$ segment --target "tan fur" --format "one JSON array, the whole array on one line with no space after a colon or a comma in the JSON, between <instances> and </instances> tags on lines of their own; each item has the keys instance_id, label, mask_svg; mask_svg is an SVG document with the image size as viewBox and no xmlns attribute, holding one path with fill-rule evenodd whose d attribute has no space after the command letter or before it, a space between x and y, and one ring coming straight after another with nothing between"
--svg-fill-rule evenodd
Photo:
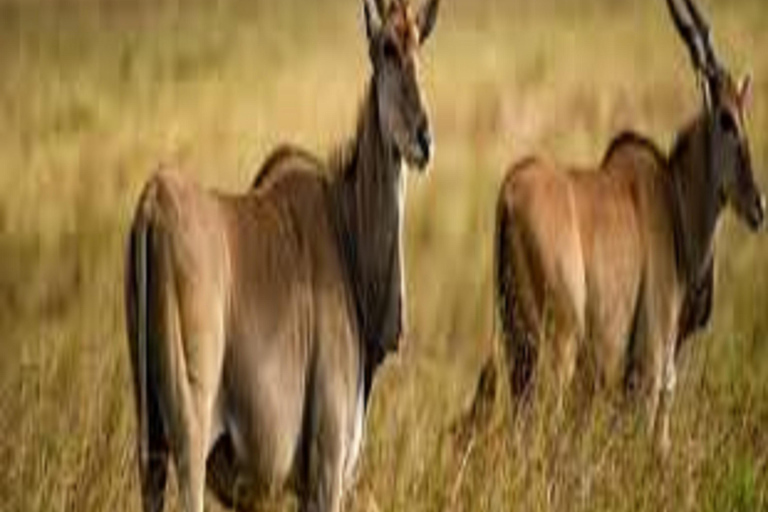
<instances>
[{"instance_id":1,"label":"tan fur","mask_svg":"<svg viewBox=\"0 0 768 512\"><path fill-rule=\"evenodd\" d=\"M126 279L127 320L139 425L139 465L145 511L161 511L169 456L176 466L182 510L201 512L206 481L224 504L239 509L252 508L289 486L297 493L301 510L337 511L344 491L351 483L362 435L365 408L375 371L388 352L396 351L403 327L403 264L402 251L404 163L426 167L432 149L423 145L425 112L415 70L416 48L402 57L408 66L403 78L389 75L419 92L404 102L395 97L403 90L382 84L379 56L373 56L374 70L353 140L326 164L294 146L279 147L267 160L248 194L238 195L204 191L173 168L160 171L149 180L139 200L130 233ZM376 30L369 29L372 47L385 30L389 34L401 10L392 8Z\"/></svg>"},{"instance_id":2,"label":"tan fur","mask_svg":"<svg viewBox=\"0 0 768 512\"><path fill-rule=\"evenodd\" d=\"M529 158L511 167L501 187L497 203L496 262L496 293L512 395L519 398L528 393L534 375L550 374L561 397L577 374L591 387L632 391L644 397L649 427L654 429L659 448L664 452L668 444L668 417L676 376L675 357L683 339L705 324L711 311L713 278L713 240L723 206L729 204L746 224L757 230L764 220L764 201L753 180L747 139L743 125L744 97L726 71L720 67L709 74L709 104L689 126L682 130L669 156L664 155L651 141L629 132L618 136L611 144L601 165L595 170L569 170L544 159ZM735 120L736 126L722 127L726 115Z\"/></svg>"},{"instance_id":3,"label":"tan fur","mask_svg":"<svg viewBox=\"0 0 768 512\"><path fill-rule=\"evenodd\" d=\"M701 118L683 133L669 162L650 142L631 134L615 140L599 171L564 170L542 160L528 160L511 169L501 188L498 205L497 288L511 388L516 396L526 392L533 372L551 367L562 391L570 382L578 365L590 381L609 388L637 389L646 397L650 424L657 425L662 444L665 440L669 397L675 384L675 354L681 338L700 325L698 301L704 292L694 286L704 281L706 316L711 298L711 256L715 223L699 234L689 226L719 207L699 200L710 195L701 177L702 128L706 120ZM692 259L682 258L686 246Z\"/></svg>"}]
</instances>

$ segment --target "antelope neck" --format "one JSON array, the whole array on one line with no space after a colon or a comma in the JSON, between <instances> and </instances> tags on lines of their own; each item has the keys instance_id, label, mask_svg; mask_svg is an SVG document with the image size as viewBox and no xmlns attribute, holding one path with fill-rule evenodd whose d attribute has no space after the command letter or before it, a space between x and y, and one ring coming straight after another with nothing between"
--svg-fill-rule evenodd
<instances>
[{"instance_id":1,"label":"antelope neck","mask_svg":"<svg viewBox=\"0 0 768 512\"><path fill-rule=\"evenodd\" d=\"M400 282L403 267L401 246L402 220L401 200L402 159L382 135L375 80L371 80L357 124L356 134L341 155L332 186L334 199L337 234L347 275L349 288L353 296L364 369L364 399L367 404L374 373L386 355L386 347L390 347L401 333L402 292Z\"/></svg>"},{"instance_id":2,"label":"antelope neck","mask_svg":"<svg viewBox=\"0 0 768 512\"><path fill-rule=\"evenodd\" d=\"M670 198L673 220L676 261L678 272L687 287L694 286L700 281L703 272L712 256L714 236L721 208L717 196L716 184L712 182L716 171L713 166L710 120L707 113L703 113L692 125L681 134L673 149L669 164L669 178Z\"/></svg>"}]
</instances>

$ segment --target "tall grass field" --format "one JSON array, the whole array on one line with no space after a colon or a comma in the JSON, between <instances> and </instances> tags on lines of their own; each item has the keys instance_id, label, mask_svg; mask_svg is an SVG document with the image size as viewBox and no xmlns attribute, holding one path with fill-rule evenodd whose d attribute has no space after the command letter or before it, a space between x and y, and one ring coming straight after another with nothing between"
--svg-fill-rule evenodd
<instances>
[{"instance_id":1,"label":"tall grass field","mask_svg":"<svg viewBox=\"0 0 768 512\"><path fill-rule=\"evenodd\" d=\"M423 84L434 128L436 155L428 175L409 175L405 235L407 326L402 348L376 375L356 483L345 499L346 511L768 511L768 236L751 234L727 212L717 233L714 313L710 325L683 349L671 425L672 450L662 464L653 456L652 441L637 425L635 414L598 402L574 418L552 416L545 400L535 403L529 421L514 420L505 391L498 397L492 418L464 451L449 428L469 404L482 362L495 351L491 263L496 193L505 170L516 160L535 152L584 166L598 162L615 132L635 128L667 148L701 105L689 58L661 0L443 0L434 34L421 53ZM162 164L178 165L189 178L224 191L245 191L270 149L291 140L323 156L352 134L369 71L360 0L158 0L0 0L0 511L140 511L135 435L137 431L123 309L123 278L127 229L143 182ZM734 73L753 72L754 98L747 120L756 179L768 192L768 4L763 0L698 0L711 22L718 51ZM168 511L177 508L175 480L170 478ZM288 498L277 510L294 510L296 502ZM207 510L221 510L210 496Z\"/></svg>"}]
</instances>

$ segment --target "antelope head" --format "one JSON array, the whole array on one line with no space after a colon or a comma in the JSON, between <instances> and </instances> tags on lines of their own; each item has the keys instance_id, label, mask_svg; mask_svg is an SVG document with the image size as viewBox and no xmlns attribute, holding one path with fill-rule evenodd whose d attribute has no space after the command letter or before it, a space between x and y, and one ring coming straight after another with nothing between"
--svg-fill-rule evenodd
<instances>
[{"instance_id":1,"label":"antelope head","mask_svg":"<svg viewBox=\"0 0 768 512\"><path fill-rule=\"evenodd\" d=\"M745 115L750 99L750 76L746 76L737 82L717 57L713 48L708 24L691 0L683 0L688 20L687 22L676 0L666 0L676 28L688 48L697 77L702 89L708 136L707 149L708 168L707 172L720 206L730 205L739 217L755 232L762 226L765 215L765 199L755 183L752 167L749 143L745 123Z\"/></svg>"},{"instance_id":2,"label":"antelope head","mask_svg":"<svg viewBox=\"0 0 768 512\"><path fill-rule=\"evenodd\" d=\"M426 0L415 14L406 0L393 0L386 6L386 0L364 0L365 26L373 72L373 81L377 104L381 132L387 145L410 166L425 170L430 161L433 153L432 133L420 83L418 52L431 33L436 20L439 0Z\"/></svg>"}]
</instances>

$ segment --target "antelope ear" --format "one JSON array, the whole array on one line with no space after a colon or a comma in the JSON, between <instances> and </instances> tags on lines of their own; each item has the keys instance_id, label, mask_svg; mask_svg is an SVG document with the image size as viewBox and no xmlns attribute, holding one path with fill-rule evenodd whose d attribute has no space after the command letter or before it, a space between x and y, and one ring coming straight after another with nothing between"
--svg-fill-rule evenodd
<instances>
[{"instance_id":1,"label":"antelope ear","mask_svg":"<svg viewBox=\"0 0 768 512\"><path fill-rule=\"evenodd\" d=\"M423 44L429 37L435 25L440 0L426 0L426 2L422 4L417 15L417 22L419 33L419 45Z\"/></svg>"},{"instance_id":2,"label":"antelope ear","mask_svg":"<svg viewBox=\"0 0 768 512\"><path fill-rule=\"evenodd\" d=\"M747 72L740 81L738 89L739 93L739 97L742 107L746 107L750 105L752 100L752 81L751 74Z\"/></svg>"},{"instance_id":3,"label":"antelope ear","mask_svg":"<svg viewBox=\"0 0 768 512\"><path fill-rule=\"evenodd\" d=\"M381 16L382 14L379 9L379 2L374 0L363 0L364 8L364 18L365 22L366 36L370 44L377 38L382 26Z\"/></svg>"}]
</instances>

